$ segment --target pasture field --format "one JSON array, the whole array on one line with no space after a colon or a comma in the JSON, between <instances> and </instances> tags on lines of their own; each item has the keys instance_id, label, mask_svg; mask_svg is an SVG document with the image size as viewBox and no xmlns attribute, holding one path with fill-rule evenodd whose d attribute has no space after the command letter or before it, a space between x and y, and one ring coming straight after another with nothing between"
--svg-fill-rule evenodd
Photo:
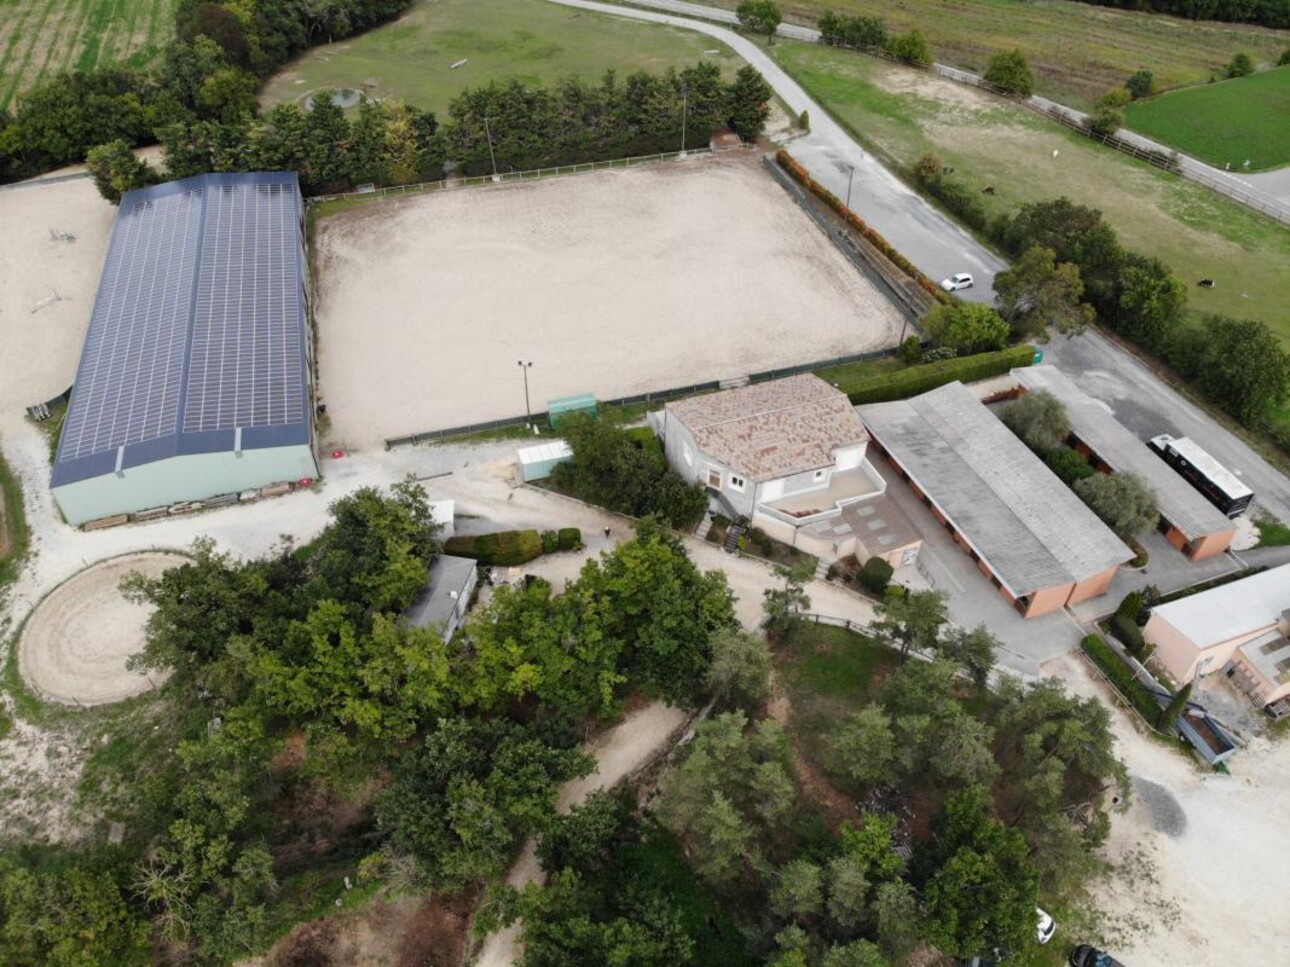
<instances>
[{"instance_id":1,"label":"pasture field","mask_svg":"<svg viewBox=\"0 0 1290 967\"><path fill-rule=\"evenodd\" d=\"M0 111L10 104L17 94L38 82L42 77L68 70L88 70L117 62L140 67L155 64L173 33L176 0L0 0Z\"/></svg>"},{"instance_id":2,"label":"pasture field","mask_svg":"<svg viewBox=\"0 0 1290 967\"><path fill-rule=\"evenodd\" d=\"M1210 85L1173 92L1130 104L1125 114L1130 128L1217 166L1230 165L1232 170L1241 170L1248 159L1251 172L1290 164L1290 66Z\"/></svg>"},{"instance_id":3,"label":"pasture field","mask_svg":"<svg viewBox=\"0 0 1290 967\"><path fill-rule=\"evenodd\" d=\"M796 206L754 157L741 153L531 181L315 207L312 253L317 289L319 384L336 446L375 449L387 438L524 414L526 387L516 361L530 360L527 383L532 412L544 411L551 399L589 391L604 400L735 377L894 346L901 332L902 316Z\"/></svg>"},{"instance_id":4,"label":"pasture field","mask_svg":"<svg viewBox=\"0 0 1290 967\"><path fill-rule=\"evenodd\" d=\"M641 69L659 73L669 67L684 67L705 59L719 63L728 75L742 66L742 60L717 41L694 32L563 7L540 0L422 0L398 20L336 44L317 47L297 59L269 81L261 96L265 106L298 99L319 88L359 89L376 98L394 97L444 116L452 99L464 89L514 79L528 86L545 86L569 76L595 82L610 68L622 75Z\"/></svg>"},{"instance_id":5,"label":"pasture field","mask_svg":"<svg viewBox=\"0 0 1290 967\"><path fill-rule=\"evenodd\" d=\"M1163 259L1190 287L1189 304L1193 310L1263 320L1290 343L1290 318L1284 295L1290 288L1290 231L1204 188L1106 148L1008 101L947 80L851 52L786 41L772 47L780 63L860 140L889 162L908 167L927 151L936 153L966 187L977 193L990 216L1013 210L1022 204L1064 197L1101 210L1127 247ZM1213 289L1199 289L1193 284L1202 277L1217 281Z\"/></svg>"},{"instance_id":6,"label":"pasture field","mask_svg":"<svg viewBox=\"0 0 1290 967\"><path fill-rule=\"evenodd\" d=\"M786 19L814 25L824 11L881 18L893 33L918 28L928 40L938 61L980 73L994 54L1019 47L1036 72L1037 92L1071 106L1086 108L1109 89L1121 86L1138 69L1152 70L1160 87L1169 88L1204 83L1220 72L1237 51L1246 51L1257 61L1272 62L1290 45L1290 31L1212 22L1199 22L1058 0L902 0L897 5L885 0L780 0ZM702 0L733 10L739 0Z\"/></svg>"}]
</instances>

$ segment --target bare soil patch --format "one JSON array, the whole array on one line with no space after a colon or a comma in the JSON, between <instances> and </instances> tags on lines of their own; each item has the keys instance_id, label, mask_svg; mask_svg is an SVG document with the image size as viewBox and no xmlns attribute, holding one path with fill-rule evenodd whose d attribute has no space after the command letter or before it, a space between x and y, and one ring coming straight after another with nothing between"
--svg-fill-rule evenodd
<instances>
[{"instance_id":1,"label":"bare soil patch","mask_svg":"<svg viewBox=\"0 0 1290 967\"><path fill-rule=\"evenodd\" d=\"M47 699L61 703L87 706L111 703L149 690L162 681L155 673L151 678L126 668L127 659L142 649L150 607L126 601L118 588L122 579L135 571L154 578L185 560L180 554L146 553L125 556L96 564L67 580L40 603L27 622L18 645L19 668L26 683Z\"/></svg>"},{"instance_id":2,"label":"bare soil patch","mask_svg":"<svg viewBox=\"0 0 1290 967\"><path fill-rule=\"evenodd\" d=\"M317 222L313 255L318 286L320 386L336 442L353 447L374 447L388 437L524 414L525 386L516 361L532 360L527 379L532 411L544 411L550 399L585 392L610 399L893 346L900 333L900 315L793 204L753 157L712 158L357 204Z\"/></svg>"}]
</instances>

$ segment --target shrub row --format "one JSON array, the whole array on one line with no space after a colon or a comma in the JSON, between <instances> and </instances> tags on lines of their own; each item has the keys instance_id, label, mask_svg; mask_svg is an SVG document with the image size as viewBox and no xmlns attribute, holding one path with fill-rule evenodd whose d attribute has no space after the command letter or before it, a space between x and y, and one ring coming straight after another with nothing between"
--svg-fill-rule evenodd
<instances>
[{"instance_id":1,"label":"shrub row","mask_svg":"<svg viewBox=\"0 0 1290 967\"><path fill-rule=\"evenodd\" d=\"M846 393L853 404L873 403L906 398L934 389L954 381L971 382L1003 374L1016 367L1029 366L1033 361L1035 350L1031 345L1021 345L993 352L984 353L927 363L887 373L861 373L849 381L844 374L837 382L839 389Z\"/></svg>"},{"instance_id":2,"label":"shrub row","mask_svg":"<svg viewBox=\"0 0 1290 967\"><path fill-rule=\"evenodd\" d=\"M444 543L444 550L446 554L472 558L485 565L513 566L526 563L542 555L544 550L542 537L537 530L521 530L471 536L455 536Z\"/></svg>"},{"instance_id":3,"label":"shrub row","mask_svg":"<svg viewBox=\"0 0 1290 967\"><path fill-rule=\"evenodd\" d=\"M1103 672L1115 687L1146 720L1154 726L1161 714L1161 707L1151 691L1135 676L1133 672L1099 635L1091 634L1082 639L1081 648Z\"/></svg>"},{"instance_id":4,"label":"shrub row","mask_svg":"<svg viewBox=\"0 0 1290 967\"><path fill-rule=\"evenodd\" d=\"M827 204L899 269L913 279L932 297L943 304L952 304L954 299L908 260L879 233L846 207L842 200L812 178L806 170L785 149L780 149L776 156L777 162L788 174Z\"/></svg>"},{"instance_id":5,"label":"shrub row","mask_svg":"<svg viewBox=\"0 0 1290 967\"><path fill-rule=\"evenodd\" d=\"M1145 638L1135 619L1123 614L1116 613L1109 621L1110 630L1131 654L1140 657L1145 649Z\"/></svg>"}]
</instances>

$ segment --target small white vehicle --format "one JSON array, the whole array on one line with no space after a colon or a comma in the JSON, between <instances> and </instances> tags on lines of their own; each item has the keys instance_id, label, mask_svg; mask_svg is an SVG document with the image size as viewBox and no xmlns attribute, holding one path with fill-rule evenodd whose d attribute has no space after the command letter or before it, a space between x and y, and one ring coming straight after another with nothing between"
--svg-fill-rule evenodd
<instances>
[{"instance_id":1,"label":"small white vehicle","mask_svg":"<svg viewBox=\"0 0 1290 967\"><path fill-rule=\"evenodd\" d=\"M951 292L972 287L974 283L973 275L966 273L957 273L941 281L940 285L943 290Z\"/></svg>"},{"instance_id":2,"label":"small white vehicle","mask_svg":"<svg viewBox=\"0 0 1290 967\"><path fill-rule=\"evenodd\" d=\"M1056 930L1057 925L1051 915L1046 912L1042 908L1036 907L1037 923L1037 942L1040 944L1046 944L1051 940Z\"/></svg>"}]
</instances>

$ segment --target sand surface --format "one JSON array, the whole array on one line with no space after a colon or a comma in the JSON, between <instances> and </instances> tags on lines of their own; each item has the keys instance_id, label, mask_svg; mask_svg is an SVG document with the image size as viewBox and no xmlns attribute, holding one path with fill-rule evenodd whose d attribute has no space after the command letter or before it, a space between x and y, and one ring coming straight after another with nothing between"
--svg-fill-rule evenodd
<instances>
[{"instance_id":1,"label":"sand surface","mask_svg":"<svg viewBox=\"0 0 1290 967\"><path fill-rule=\"evenodd\" d=\"M118 588L122 579L135 571L154 578L185 560L173 554L146 553L117 558L94 565L55 589L33 612L23 630L19 645L19 664L24 680L44 697L61 703L88 706L114 702L147 691L164 680L154 672L147 675L126 669L127 659L142 650L151 606L128 602Z\"/></svg>"},{"instance_id":2,"label":"sand surface","mask_svg":"<svg viewBox=\"0 0 1290 967\"><path fill-rule=\"evenodd\" d=\"M586 392L608 399L732 377L891 346L902 331L898 312L836 249L751 156L709 158L359 204L318 222L314 244L321 396L327 404L334 442L358 448L378 447L384 438L525 414L524 382L516 361L533 361L528 376L532 411L544 411L551 399Z\"/></svg>"},{"instance_id":3,"label":"sand surface","mask_svg":"<svg viewBox=\"0 0 1290 967\"><path fill-rule=\"evenodd\" d=\"M116 209L100 197L91 178L23 183L0 191L0 340L6 360L0 386L0 413L47 400L67 389L73 381L91 311ZM76 236L74 241L51 238L51 230Z\"/></svg>"}]
</instances>

